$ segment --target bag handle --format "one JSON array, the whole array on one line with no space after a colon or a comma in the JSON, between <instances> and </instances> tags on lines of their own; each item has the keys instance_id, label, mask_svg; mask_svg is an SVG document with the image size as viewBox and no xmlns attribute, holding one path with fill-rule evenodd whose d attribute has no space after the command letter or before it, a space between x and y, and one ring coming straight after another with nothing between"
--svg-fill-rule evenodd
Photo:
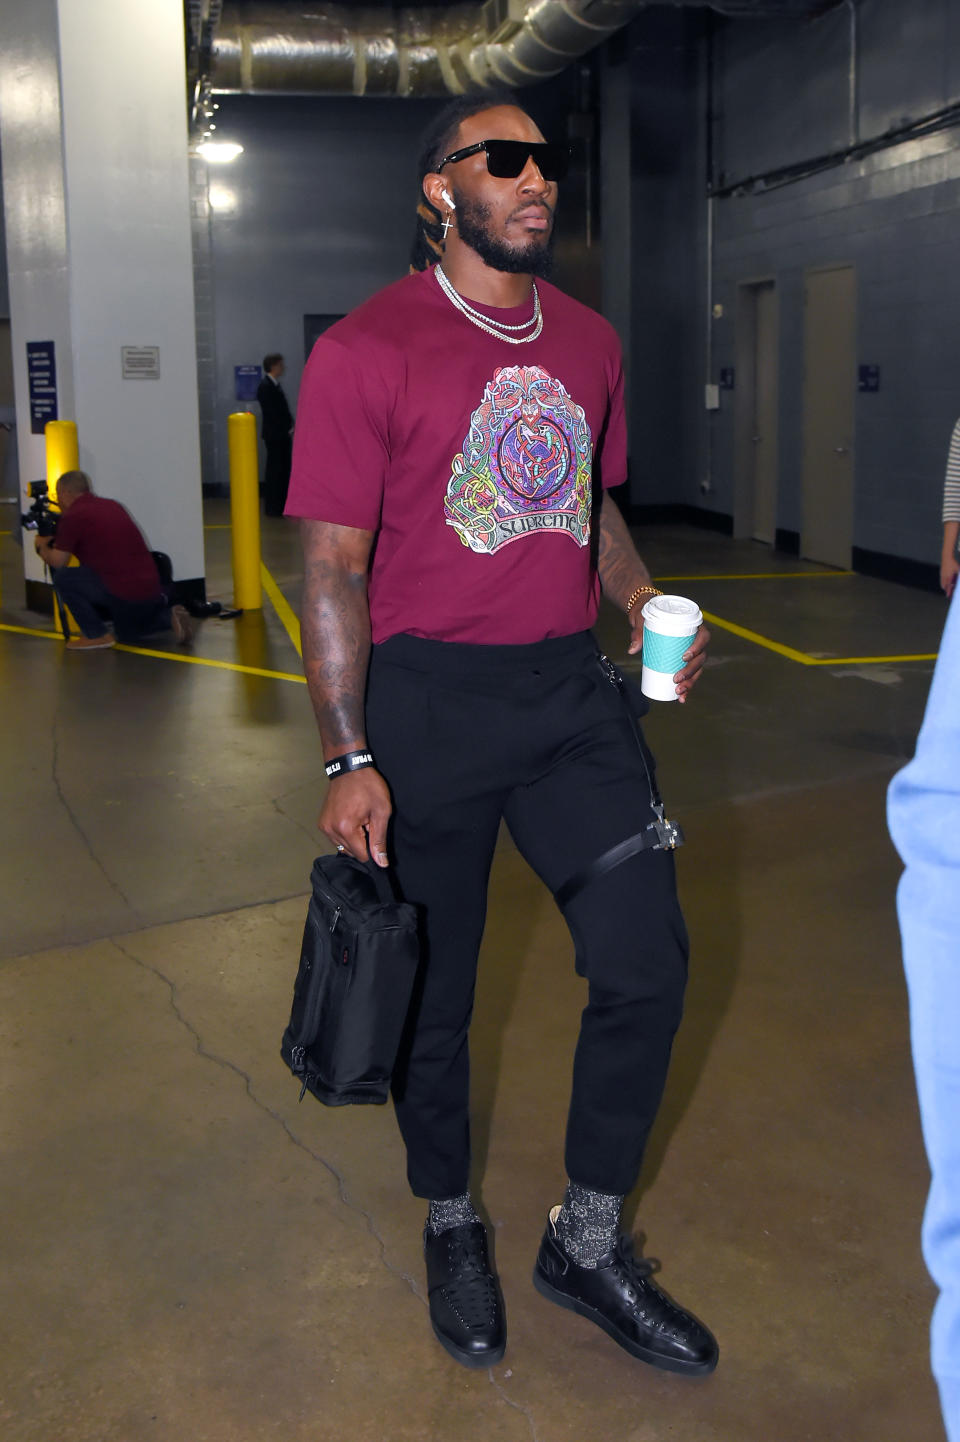
<instances>
[{"instance_id":1,"label":"bag handle","mask_svg":"<svg viewBox=\"0 0 960 1442\"><path fill-rule=\"evenodd\" d=\"M598 657L602 671L605 677L616 689L627 712L633 736L638 748L649 791L651 807L658 815L658 806L662 810L663 804L641 728L628 697L623 677L618 667L603 653L599 653Z\"/></svg>"},{"instance_id":2,"label":"bag handle","mask_svg":"<svg viewBox=\"0 0 960 1442\"><path fill-rule=\"evenodd\" d=\"M378 899L382 904L395 904L397 899L395 889L391 881L388 868L382 868L369 857L367 860L361 863L373 881Z\"/></svg>"}]
</instances>

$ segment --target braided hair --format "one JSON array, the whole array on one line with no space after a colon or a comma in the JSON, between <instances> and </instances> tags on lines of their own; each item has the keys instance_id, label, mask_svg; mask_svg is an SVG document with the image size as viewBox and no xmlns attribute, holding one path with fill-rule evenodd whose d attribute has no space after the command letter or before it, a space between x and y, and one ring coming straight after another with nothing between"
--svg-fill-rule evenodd
<instances>
[{"instance_id":1,"label":"braided hair","mask_svg":"<svg viewBox=\"0 0 960 1442\"><path fill-rule=\"evenodd\" d=\"M505 88L499 87L472 91L453 99L439 111L422 136L417 169L418 182L435 170L445 154L449 152L462 122L480 112L498 106L514 106L518 103L512 92ZM410 271L422 271L437 263L443 256L444 242L441 214L428 200L421 190L416 216L416 228L411 252Z\"/></svg>"}]
</instances>

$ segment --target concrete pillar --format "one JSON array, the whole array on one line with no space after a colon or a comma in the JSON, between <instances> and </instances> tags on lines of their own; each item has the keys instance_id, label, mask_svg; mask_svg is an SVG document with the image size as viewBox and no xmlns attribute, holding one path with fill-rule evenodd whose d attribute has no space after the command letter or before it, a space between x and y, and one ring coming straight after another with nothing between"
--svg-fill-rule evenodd
<instances>
[{"instance_id":1,"label":"concrete pillar","mask_svg":"<svg viewBox=\"0 0 960 1442\"><path fill-rule=\"evenodd\" d=\"M176 578L202 590L204 571L187 143L182 0L29 0L0 0L0 127L21 486L45 475L42 426L31 428L27 343L53 341L55 350L58 417L78 422L81 467L91 473L96 491L126 505L154 548L171 554ZM29 599L37 599L44 572L29 545L24 550Z\"/></svg>"}]
</instances>

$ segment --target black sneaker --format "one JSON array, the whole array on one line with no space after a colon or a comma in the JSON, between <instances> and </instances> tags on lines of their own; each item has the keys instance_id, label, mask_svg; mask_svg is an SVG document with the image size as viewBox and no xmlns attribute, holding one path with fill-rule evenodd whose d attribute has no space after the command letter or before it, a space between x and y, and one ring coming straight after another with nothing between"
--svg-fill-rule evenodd
<instances>
[{"instance_id":1,"label":"black sneaker","mask_svg":"<svg viewBox=\"0 0 960 1442\"><path fill-rule=\"evenodd\" d=\"M505 1311L498 1281L489 1260L485 1228L480 1221L458 1225L435 1235L426 1229L424 1237L430 1316L434 1332L448 1353L465 1366L480 1368L498 1363L504 1355L506 1340Z\"/></svg>"},{"instance_id":2,"label":"black sneaker","mask_svg":"<svg viewBox=\"0 0 960 1442\"><path fill-rule=\"evenodd\" d=\"M560 1208L552 1208L533 1274L534 1286L544 1297L594 1322L630 1354L659 1368L692 1376L707 1375L717 1366L718 1348L715 1338L697 1318L679 1306L649 1278L653 1263L634 1257L630 1238L621 1235L615 1248L601 1258L596 1268L579 1267L564 1251L556 1233L555 1223Z\"/></svg>"}]
</instances>

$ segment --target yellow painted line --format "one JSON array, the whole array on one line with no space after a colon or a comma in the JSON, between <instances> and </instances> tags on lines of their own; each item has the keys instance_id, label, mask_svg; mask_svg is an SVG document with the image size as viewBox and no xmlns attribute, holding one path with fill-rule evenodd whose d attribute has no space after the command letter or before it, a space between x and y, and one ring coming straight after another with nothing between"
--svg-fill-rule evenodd
<instances>
[{"instance_id":1,"label":"yellow painted line","mask_svg":"<svg viewBox=\"0 0 960 1442\"><path fill-rule=\"evenodd\" d=\"M808 658L808 664L818 666L861 665L893 663L901 663L921 661L933 661L937 659L938 653L925 653L885 656L826 658Z\"/></svg>"},{"instance_id":2,"label":"yellow painted line","mask_svg":"<svg viewBox=\"0 0 960 1442\"><path fill-rule=\"evenodd\" d=\"M245 674L305 684L305 678L300 675L192 655L117 644L110 649L163 660L210 667ZM0 622L0 631L40 637L52 640L62 640L59 632L28 628Z\"/></svg>"},{"instance_id":3,"label":"yellow painted line","mask_svg":"<svg viewBox=\"0 0 960 1442\"><path fill-rule=\"evenodd\" d=\"M723 573L714 574L661 576L658 580L671 582L684 581L752 580L771 579L818 579L840 577L848 577L858 574L853 571L830 570L818 572L798 572L752 573L741 574Z\"/></svg>"},{"instance_id":4,"label":"yellow painted line","mask_svg":"<svg viewBox=\"0 0 960 1442\"><path fill-rule=\"evenodd\" d=\"M300 675L197 656L118 644L112 649L130 653L164 660L182 662L253 675L305 684L305 678Z\"/></svg>"},{"instance_id":5,"label":"yellow painted line","mask_svg":"<svg viewBox=\"0 0 960 1442\"><path fill-rule=\"evenodd\" d=\"M247 666L235 663L191 655L123 645L117 645L114 649L165 660L171 660L230 670L242 673L292 681L305 685L305 678L301 675ZM261 562L261 575L262 583L298 655L302 657L300 627L298 619L266 566ZM59 632L39 630L12 625L0 624L0 630L55 639L60 639Z\"/></svg>"},{"instance_id":6,"label":"yellow painted line","mask_svg":"<svg viewBox=\"0 0 960 1442\"><path fill-rule=\"evenodd\" d=\"M298 655L302 658L301 631L299 621L265 564L261 561L261 577L262 583Z\"/></svg>"},{"instance_id":7,"label":"yellow painted line","mask_svg":"<svg viewBox=\"0 0 960 1442\"><path fill-rule=\"evenodd\" d=\"M225 523L219 524L205 524L203 528L205 530L225 530L232 529L232 525L229 523Z\"/></svg>"},{"instance_id":8,"label":"yellow painted line","mask_svg":"<svg viewBox=\"0 0 960 1442\"><path fill-rule=\"evenodd\" d=\"M938 653L925 653L864 657L814 657L784 645L708 612L703 612L704 618L711 624L738 636L752 643L781 655L802 665L833 667L843 665L889 664L936 660Z\"/></svg>"},{"instance_id":9,"label":"yellow painted line","mask_svg":"<svg viewBox=\"0 0 960 1442\"><path fill-rule=\"evenodd\" d=\"M812 658L801 652L770 639L732 622L726 621L709 612L703 612L703 616L712 626L716 626L763 648L767 649L803 665L816 664Z\"/></svg>"},{"instance_id":10,"label":"yellow painted line","mask_svg":"<svg viewBox=\"0 0 960 1442\"><path fill-rule=\"evenodd\" d=\"M0 630L21 634L43 637L53 640L58 640L62 639L59 631L54 631L23 627L11 624L4 624L0 623Z\"/></svg>"},{"instance_id":11,"label":"yellow painted line","mask_svg":"<svg viewBox=\"0 0 960 1442\"><path fill-rule=\"evenodd\" d=\"M936 660L938 653L924 653L882 656L821 658L809 656L705 611L704 617L710 624L805 666L833 667L855 665L896 664ZM112 649L163 660L204 666L305 685L305 676L204 657L118 644ZM33 636L56 641L62 640L59 632L26 627L0 622L0 631ZM282 595L282 603L295 623L296 619Z\"/></svg>"}]
</instances>

